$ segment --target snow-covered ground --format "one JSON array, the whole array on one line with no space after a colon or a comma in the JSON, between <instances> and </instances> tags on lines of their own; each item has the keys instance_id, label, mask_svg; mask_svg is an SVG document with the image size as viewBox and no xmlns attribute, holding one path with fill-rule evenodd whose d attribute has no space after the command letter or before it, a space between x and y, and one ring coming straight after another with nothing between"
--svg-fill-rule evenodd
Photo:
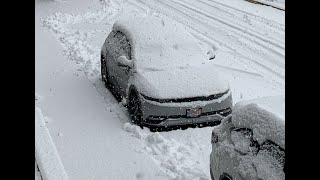
<instances>
[{"instance_id":1,"label":"snow-covered ground","mask_svg":"<svg viewBox=\"0 0 320 180\"><path fill-rule=\"evenodd\" d=\"M160 13L184 24L197 40L206 53L209 49L215 50L216 58L211 62L216 65L222 76L228 79L233 95L234 102L268 96L284 95L285 63L284 12L274 8L251 3L241 0L164 0L160 1L154 0L68 0L62 1L36 0L35 17L36 109L41 112L65 171L69 179L210 179L209 168L209 155L211 151L211 146L210 142L212 127L199 128L156 133L152 133L146 128L142 129L130 123L127 111L112 95L104 86L100 78L100 48L116 20L137 13L144 13L149 14Z\"/></svg>"}]
</instances>

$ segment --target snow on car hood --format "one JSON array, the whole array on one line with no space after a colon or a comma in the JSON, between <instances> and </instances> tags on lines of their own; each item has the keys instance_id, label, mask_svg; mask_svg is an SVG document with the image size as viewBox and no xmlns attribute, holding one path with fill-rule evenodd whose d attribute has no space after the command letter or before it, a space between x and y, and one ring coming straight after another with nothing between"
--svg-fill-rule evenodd
<instances>
[{"instance_id":1,"label":"snow on car hood","mask_svg":"<svg viewBox=\"0 0 320 180\"><path fill-rule=\"evenodd\" d=\"M135 78L135 83L137 87L139 92L147 96L154 98L161 99L184 98L204 96L207 96L219 93L223 93L229 89L229 84L225 81L221 79L213 66L204 66L193 66L181 68L174 69L158 70L145 70L137 72Z\"/></svg>"}]
</instances>

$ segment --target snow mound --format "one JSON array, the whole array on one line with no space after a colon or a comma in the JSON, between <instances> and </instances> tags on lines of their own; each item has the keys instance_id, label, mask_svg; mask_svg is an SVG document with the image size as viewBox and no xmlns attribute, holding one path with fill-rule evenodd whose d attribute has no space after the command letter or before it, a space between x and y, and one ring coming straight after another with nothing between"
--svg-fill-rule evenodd
<instances>
[{"instance_id":1,"label":"snow mound","mask_svg":"<svg viewBox=\"0 0 320 180\"><path fill-rule=\"evenodd\" d=\"M171 179L180 180L192 180L196 179L201 180L209 180L209 178L203 170L198 168L197 163L199 163L199 160L195 158L192 151L189 147L182 144L173 139L167 139L158 132L153 133L146 129L142 129L139 127L130 123L125 123L123 127L124 130L130 133L135 137L143 140L144 147L138 152L145 153L149 153L153 158L159 165L163 171L162 173Z\"/></svg>"}]
</instances>

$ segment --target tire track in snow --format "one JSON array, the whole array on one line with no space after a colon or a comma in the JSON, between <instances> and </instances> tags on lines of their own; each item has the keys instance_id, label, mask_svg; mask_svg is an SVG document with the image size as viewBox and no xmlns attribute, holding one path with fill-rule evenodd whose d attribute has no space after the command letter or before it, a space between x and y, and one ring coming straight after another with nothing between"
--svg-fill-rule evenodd
<instances>
[{"instance_id":1,"label":"tire track in snow","mask_svg":"<svg viewBox=\"0 0 320 180\"><path fill-rule=\"evenodd\" d=\"M216 38L215 39L212 37L217 37L216 34L211 34L211 33L207 31L213 28L214 28L219 32L224 32L218 28L212 27L212 26L201 21L200 21L193 16L183 12L179 9L170 5L167 4L161 1L157 2L162 5L167 7L167 9L172 9L174 13L176 15L175 16L171 16L179 22L194 30L195 31L211 40L217 42L221 45L225 46L226 47L236 54L248 60L253 63L254 63L263 69L267 70L263 72L262 73L260 69L259 71L263 74L264 78L268 74L276 77L272 78L266 78L266 80L274 79L280 78L281 80L277 81L277 83L283 84L282 80L283 78L284 80L284 75L281 74L263 63L267 63L263 61L259 62L257 60L253 60L257 58L257 57L252 58L248 57L248 53L246 57L244 57L240 52L239 54L238 50L226 43ZM162 10L162 14L163 13L169 16L170 16L171 13L172 15L172 11L169 11L164 8L158 8ZM179 12L180 13L185 17L189 17L188 18L187 22L186 20L183 21L183 17L180 17L180 18L176 16ZM252 51L252 56L257 56L256 52L255 51L251 49L247 49L247 50ZM156 10L158 9L154 7L152 7L156 5L145 4L148 5L150 9L151 8ZM143 4L145 3L140 0L136 0ZM230 40L231 36L232 35L227 35ZM258 57L258 59L264 59L266 58ZM237 40L235 40L239 43L244 43ZM239 49L243 48L244 47L240 46ZM222 37L226 35L221 35ZM256 68L252 66L255 70ZM189 24L192 23L193 21L193 24Z\"/></svg>"},{"instance_id":2,"label":"tire track in snow","mask_svg":"<svg viewBox=\"0 0 320 180\"><path fill-rule=\"evenodd\" d=\"M258 16L249 12L244 11L240 9L236 8L226 4L224 4L220 2L213 0L206 0L208 1L215 4L216 5L221 6L225 8L229 8L229 9L234 11L235 12L240 12L248 15L254 18L254 19L258 19L258 21L264 22L264 23L277 29L283 31L285 30L285 26L284 25L270 19L265 18L260 16Z\"/></svg>"},{"instance_id":3,"label":"tire track in snow","mask_svg":"<svg viewBox=\"0 0 320 180\"><path fill-rule=\"evenodd\" d=\"M274 22L261 17L255 15L251 15L248 13L244 13L240 11L234 10L236 9L231 9L226 6L222 6L218 4L213 4L207 1L201 0L197 1L200 2L206 6L212 8L213 8L226 15L232 19L234 19L233 23L237 23L239 21L246 24L245 27L248 23L250 26L248 27L252 26L252 30L259 34L265 36L265 33L268 33L268 35L278 36L276 38L270 36L267 37L272 38L277 41L278 40L277 38L282 39L280 40L284 41L284 32L285 33L283 28L279 28L279 26L275 25L273 25ZM263 34L261 34L260 30L261 31L267 31ZM214 11L209 11L215 13L217 13ZM284 42L280 43L284 44Z\"/></svg>"},{"instance_id":4,"label":"tire track in snow","mask_svg":"<svg viewBox=\"0 0 320 180\"><path fill-rule=\"evenodd\" d=\"M229 36L238 37L242 37L246 40L242 40L241 43L248 47L249 50L261 51L260 52L268 57L271 51L274 55L280 56L279 57L284 60L284 54L266 45L265 45L263 41L259 42L255 39L250 38L244 34L248 33L245 30L242 30L243 33L236 32L234 28L237 30L238 27L230 24L230 23L221 20L213 16L201 11L189 6L184 4L180 4L177 2L172 2L179 5L177 6L184 7L183 9L189 11L188 15L189 14L194 14L194 16L202 16L202 18L208 20L208 26L212 26L211 24L216 22L211 20L213 19L221 23L216 25L219 27L223 28L225 32L232 31L238 36L231 35ZM273 57L271 57L267 59L270 60L278 66L282 68L284 68L284 64L280 63L280 61L277 61L273 60ZM257 49L252 47L252 43L254 43L262 48ZM226 29L222 27L226 25L226 27L230 26L232 28L230 29ZM179 9L179 11L185 14L188 14L184 12L183 12ZM251 43L243 43L247 41ZM263 51L268 49L268 52ZM178 10L178 8L174 8ZM200 19L202 19L201 18L197 18ZM248 32L250 34L249 30ZM170 6L173 7L175 6Z\"/></svg>"},{"instance_id":5,"label":"tire track in snow","mask_svg":"<svg viewBox=\"0 0 320 180\"><path fill-rule=\"evenodd\" d=\"M244 34L248 34L262 41L267 42L272 45L284 50L284 46L280 45L283 44L277 40L274 41L278 41L277 42L264 38L260 32L258 32L252 29L244 27L244 26L238 23L234 22L232 22L232 24L225 20L225 18L221 16L214 16L205 12L206 11L201 11L187 4L183 3L182 3L179 1L172 1L172 2L180 5L188 9L198 13L209 18L219 22L224 25L226 25L231 27L234 29L238 30ZM279 52L273 50L260 43L256 41L253 42L258 43L260 45L266 48L269 48L270 51L274 51L274 53L279 54L277 55L285 56ZM242 34L238 33L238 35L244 36ZM219 9L213 6L215 8L219 10L221 9Z\"/></svg>"}]
</instances>

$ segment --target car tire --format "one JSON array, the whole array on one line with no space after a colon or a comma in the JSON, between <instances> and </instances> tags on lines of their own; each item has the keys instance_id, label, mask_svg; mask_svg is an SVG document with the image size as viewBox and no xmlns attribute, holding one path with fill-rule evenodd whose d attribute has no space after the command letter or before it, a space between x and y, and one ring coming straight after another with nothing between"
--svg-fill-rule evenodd
<instances>
[{"instance_id":1,"label":"car tire","mask_svg":"<svg viewBox=\"0 0 320 180\"><path fill-rule=\"evenodd\" d=\"M105 59L103 55L101 55L101 60L100 58L101 62L101 77L103 82L106 82L106 71L105 73L106 64Z\"/></svg>"},{"instance_id":2,"label":"car tire","mask_svg":"<svg viewBox=\"0 0 320 180\"><path fill-rule=\"evenodd\" d=\"M134 92L130 94L128 107L131 118L132 123L134 123L143 128L141 121L142 121L143 114L141 106L141 102L137 94L137 93Z\"/></svg>"},{"instance_id":3,"label":"car tire","mask_svg":"<svg viewBox=\"0 0 320 180\"><path fill-rule=\"evenodd\" d=\"M104 56L102 54L101 56L101 77L103 82L104 82L106 87L109 88L107 87L111 87L111 83L109 78L110 78L108 74L106 63L106 60Z\"/></svg>"}]
</instances>

